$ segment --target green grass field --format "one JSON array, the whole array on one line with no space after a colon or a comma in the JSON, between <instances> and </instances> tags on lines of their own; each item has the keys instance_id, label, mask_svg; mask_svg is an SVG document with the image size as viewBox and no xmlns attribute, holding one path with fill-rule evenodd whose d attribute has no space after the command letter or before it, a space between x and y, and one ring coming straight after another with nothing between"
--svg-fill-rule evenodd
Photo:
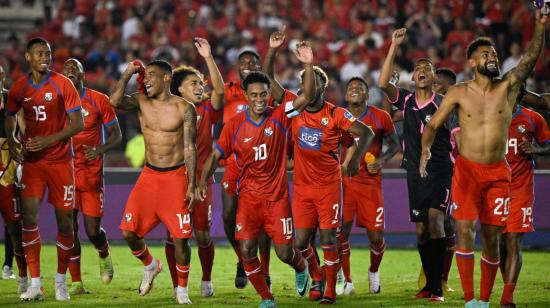
<instances>
[{"instance_id":1,"label":"green grass field","mask_svg":"<svg viewBox=\"0 0 550 308\"><path fill-rule=\"evenodd\" d=\"M112 253L115 270L115 278L107 287L100 282L98 273L97 256L92 246L87 245L83 246L83 262L82 267L84 284L91 294L75 296L67 303L56 302L53 287L53 279L56 267L56 251L53 245L42 246L42 271L43 281L46 291L46 300L38 305L42 307L76 306L89 307L174 306L169 271L165 268L156 280L154 289L146 297L140 297L136 292L142 273L141 263L135 258L125 246L112 246ZM442 304L430 304L425 300L414 300L420 258L415 250L387 250L381 266L382 292L376 295L368 294L368 279L369 251L365 249L353 249L351 258L352 266L352 274L357 293L351 296L338 296L337 304L342 307L411 307L431 305L442 305L452 307L459 307L463 304L457 269L454 264L450 276L450 284L457 291L446 296L446 302ZM233 251L226 247L217 247L213 275L215 294L214 298L200 298L200 264L194 248L189 286L191 299L196 306L207 307L256 307L261 301L250 284L243 290L234 289L235 257ZM550 252L526 252L524 256L524 264L515 298L519 307L550 307ZM296 298L294 288L294 272L278 260L272 250L271 271L274 294L279 307L289 307L294 306L313 307L318 305L305 298ZM0 280L0 307L10 307L16 305L33 305L29 303L20 303L16 290L15 280ZM502 286L500 275L498 275L491 303L493 307L498 307ZM155 257L165 260L163 246L151 246L150 249ZM479 266L476 262L476 286L479 282ZM479 252L475 260L479 261Z\"/></svg>"}]
</instances>

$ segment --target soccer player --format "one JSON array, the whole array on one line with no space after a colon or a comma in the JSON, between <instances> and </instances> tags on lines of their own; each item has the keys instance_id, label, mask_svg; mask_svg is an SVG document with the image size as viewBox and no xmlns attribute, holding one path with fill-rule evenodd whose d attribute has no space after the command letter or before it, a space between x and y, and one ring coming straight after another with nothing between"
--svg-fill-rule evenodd
<instances>
[{"instance_id":1,"label":"soccer player","mask_svg":"<svg viewBox=\"0 0 550 308\"><path fill-rule=\"evenodd\" d=\"M0 67L0 151L2 151L0 162L0 194L0 211L4 220L5 228L5 249L5 259L2 274L2 279L14 279L12 263L15 255L18 271L18 294L20 295L26 291L28 282L26 261L24 255L21 236L22 228L21 224L20 201L18 188L14 185L16 168L12 168L18 164L9 157L9 151L7 145L7 136L4 128L5 116L5 104L7 101L8 90L4 88L5 72L2 65ZM18 128L24 127L22 109L17 115ZM14 178L9 179L10 176Z\"/></svg>"},{"instance_id":2,"label":"soccer player","mask_svg":"<svg viewBox=\"0 0 550 308\"><path fill-rule=\"evenodd\" d=\"M509 72L503 79L496 79L499 75L498 57L491 41L486 38L478 38L471 42L467 50L467 57L475 75L474 79L449 88L439 109L425 127L422 139L422 155L419 171L422 177L426 177L432 170L425 170L431 155L430 150L436 133L453 111L457 108L460 127L460 138L459 155L455 163L452 194L453 206L453 215L456 220L458 235L458 244L456 258L465 299L466 307L488 307L496 273L500 262L499 258L498 241L499 234L506 222L510 199L511 170L505 159L507 140L514 107L522 84L533 68L540 54L544 40L545 26L548 18L537 11L534 35L529 48L516 67ZM481 277L479 302L475 301L473 285L475 225L478 218L481 224L483 252L481 259Z\"/></svg>"},{"instance_id":3,"label":"soccer player","mask_svg":"<svg viewBox=\"0 0 550 308\"><path fill-rule=\"evenodd\" d=\"M109 253L109 246L105 230L101 226L101 219L104 213L103 154L110 150L119 144L122 138L119 124L113 108L109 103L109 99L107 95L89 88L84 87L84 69L82 65L77 59L72 58L67 60L64 64L62 73L72 81L80 96L82 107L82 115L84 119L84 129L72 138L73 142L75 177L74 209L73 216L74 244L69 265L69 270L72 279L72 283L69 289L71 295L82 294L86 292L83 285L80 266L81 262L81 247L78 235L78 212L82 210L86 234L96 249L99 256L100 277L104 284L109 284L113 277L113 267L111 257Z\"/></svg>"},{"instance_id":4,"label":"soccer player","mask_svg":"<svg viewBox=\"0 0 550 308\"><path fill-rule=\"evenodd\" d=\"M434 153L434 157L430 163L429 167L431 174L427 180L421 179L418 169L421 151L420 144L422 131L437 110L442 100L442 96L433 91L435 68L429 59L420 59L416 61L412 78L415 85L415 91L411 92L397 87L389 82L393 69L394 60L397 50L405 38L406 28L393 31L392 36L392 42L390 49L383 65L379 81L379 86L386 94L395 107L402 110L404 125L404 153L402 167L407 171L407 182L409 198L410 220L416 224L417 244L422 266L426 274L427 280L426 286L415 296L419 298L430 298L430 301L444 301L441 283L445 246L444 219L449 200L450 194L453 165L449 155L452 150L449 131L444 129L438 131Z\"/></svg>"},{"instance_id":5,"label":"soccer player","mask_svg":"<svg viewBox=\"0 0 550 308\"><path fill-rule=\"evenodd\" d=\"M17 80L9 91L5 127L12 158L19 162L23 162L23 173L21 182L25 186L21 193L22 205L22 237L24 250L31 277L31 283L27 291L21 295L21 300L43 300L44 296L40 275L40 257L41 243L38 225L38 211L46 188L48 188L48 202L54 205L57 222L57 273L55 277L55 287L56 299L62 301L70 299L66 284L65 277L74 242L72 226L74 188L73 175L73 167L70 137L82 130L83 124L80 99L74 86L68 78L49 69L51 62L51 49L49 43L42 38L33 38L27 44L25 56L32 73ZM24 109L24 118L26 126L25 140L19 140L15 134L16 120L14 116L20 109Z\"/></svg>"},{"instance_id":6,"label":"soccer player","mask_svg":"<svg viewBox=\"0 0 550 308\"><path fill-rule=\"evenodd\" d=\"M213 90L209 100L204 100L204 76L196 69L189 66L180 66L174 70L171 86L171 92L181 97L186 101L194 105L197 113L197 132L200 137L197 141L197 177L200 177L204 163L212 151L213 137L213 127L218 121L222 113L224 94L224 82L211 53L211 48L207 40L200 38L195 38L195 45L199 53L206 61L212 81ZM212 221L212 197L211 178L207 183L207 196L205 200L196 204L192 213L193 228L198 247L198 253L202 268L201 293L203 297L213 296L214 292L211 280L211 275L214 257L214 244L210 236L210 228ZM166 254L174 288L178 287L174 255L174 246L169 239L166 246Z\"/></svg>"},{"instance_id":7,"label":"soccer player","mask_svg":"<svg viewBox=\"0 0 550 308\"><path fill-rule=\"evenodd\" d=\"M366 229L370 244L370 248L369 289L371 293L379 293L381 288L379 268L385 249L383 234L385 224L384 217L384 208L382 194L382 165L393 157L400 149L399 140L390 115L385 111L376 107L368 105L368 85L362 77L353 77L347 83L345 100L348 105L348 111L357 119L372 129L375 135L366 155L365 159L361 159L359 171L357 175L350 177L343 177L343 224L341 248L342 249L341 266L344 275L345 281L337 286L338 295L344 294L348 295L355 292L351 277L350 262L350 251L349 237L352 227L353 219L357 216L356 225ZM388 144L387 150L382 151L383 140ZM368 163L366 161L368 156L372 157Z\"/></svg>"},{"instance_id":8,"label":"soccer player","mask_svg":"<svg viewBox=\"0 0 550 308\"><path fill-rule=\"evenodd\" d=\"M258 236L261 230L270 236L275 244L275 249L279 259L293 267L296 273L296 291L299 296L304 296L309 285L309 279L306 262L298 250L293 248L293 222L289 201L286 171L287 141L287 132L291 124L290 118L297 116L305 107L315 92L315 84L313 74L313 54L308 42L302 42L295 53L297 57L305 66L305 89L302 95L287 100L281 105L273 109L267 106L269 98L269 78L261 72L252 72L242 81L249 107L246 111L230 120L224 127L212 153L205 163L198 190L201 196L205 198L207 179L211 177L219 159L234 155L235 161L241 172L238 190L239 195L235 236L240 243L244 268L250 281L263 300L260 307L275 307L274 298L266 282L261 263L257 257Z\"/></svg>"},{"instance_id":9,"label":"soccer player","mask_svg":"<svg viewBox=\"0 0 550 308\"><path fill-rule=\"evenodd\" d=\"M237 197L237 184L240 172L236 165L233 156L223 160L223 164L225 168L222 183L222 200L223 210L222 214L225 233L238 258L235 281L235 287L241 289L245 287L248 281L243 267L239 244L235 238ZM229 82L225 83L225 100L223 110L223 124L227 123L231 118L247 110L248 104L242 84L245 77L252 72L261 71L260 61L260 57L258 53L252 50L245 50L239 54L238 59L237 68L240 80L236 82ZM262 233L260 237L259 247L260 249L260 258L268 285L272 285L269 273L270 249L271 241L269 237ZM273 101L270 95L268 105L273 106Z\"/></svg>"},{"instance_id":10,"label":"soccer player","mask_svg":"<svg viewBox=\"0 0 550 308\"><path fill-rule=\"evenodd\" d=\"M196 147L196 112L194 106L183 99L170 93L170 86L172 75L172 67L165 61L157 60L150 63L143 69L140 62L135 61L130 63L117 84L110 98L110 103L115 107L127 110L138 109L141 127L145 142L146 156L146 164L128 199L120 226L122 233L132 252L144 265L143 277L139 289L139 294L145 296L152 288L154 279L160 273L162 266L159 259L154 259L144 241L143 237L160 222L164 223L174 241L176 265L178 280L176 299L179 304L190 304L187 286L191 251L188 240L192 235L191 214L195 201ZM124 92L130 78L135 72L141 76L137 80L143 80L143 90L131 95L125 95Z\"/></svg>"}]
</instances>

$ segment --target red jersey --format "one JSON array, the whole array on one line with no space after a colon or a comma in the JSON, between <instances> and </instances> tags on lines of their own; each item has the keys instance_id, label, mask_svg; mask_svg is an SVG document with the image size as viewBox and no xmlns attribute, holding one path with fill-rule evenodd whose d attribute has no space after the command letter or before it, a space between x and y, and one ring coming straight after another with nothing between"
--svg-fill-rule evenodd
<instances>
[{"instance_id":1,"label":"red jersey","mask_svg":"<svg viewBox=\"0 0 550 308\"><path fill-rule=\"evenodd\" d=\"M533 177L534 162L532 155L526 155L519 146L524 138L529 142L535 142L539 144L550 143L550 132L547 124L543 117L536 112L518 105L516 111L513 115L511 124L509 130L506 158L512 170L512 183L524 182Z\"/></svg>"},{"instance_id":2,"label":"red jersey","mask_svg":"<svg viewBox=\"0 0 550 308\"><path fill-rule=\"evenodd\" d=\"M328 102L324 102L323 107L318 111L313 113L305 111L292 119L292 133L295 145L294 148L294 183L297 185L305 185L317 187L335 183L340 180L339 147L341 142L342 136L356 120L351 113L340 107L337 107Z\"/></svg>"},{"instance_id":3,"label":"red jersey","mask_svg":"<svg viewBox=\"0 0 550 308\"><path fill-rule=\"evenodd\" d=\"M22 107L24 111L24 118L26 125L25 143L30 138L50 135L58 132L64 129L69 122L67 113L73 112L81 110L81 104L77 90L69 79L61 74L50 70L48 74L41 83L37 85L33 84L30 75L19 78L13 85L8 94L7 111L15 115ZM27 152L25 160L31 162L43 160L51 162L59 162L66 161L71 159L71 140L69 138L57 142L38 152Z\"/></svg>"},{"instance_id":4,"label":"red jersey","mask_svg":"<svg viewBox=\"0 0 550 308\"><path fill-rule=\"evenodd\" d=\"M105 143L105 133L104 129L116 123L116 116L113 107L110 105L108 96L100 92L87 88L83 88L83 92L80 96L84 126L83 130L73 137L73 146L75 154L74 161L74 165L76 169L84 169L88 170L92 173L97 172L102 172L103 162L103 156L98 156L97 159L90 161L85 158L85 150L83 145L87 145L93 147L98 147Z\"/></svg>"},{"instance_id":5,"label":"red jersey","mask_svg":"<svg viewBox=\"0 0 550 308\"><path fill-rule=\"evenodd\" d=\"M212 152L213 136L213 125L218 122L221 115L221 111L215 111L212 106L210 99L201 103L195 104L197 115L197 163L197 175L199 178L202 173L202 168L204 163L211 153Z\"/></svg>"},{"instance_id":6,"label":"red jersey","mask_svg":"<svg viewBox=\"0 0 550 308\"><path fill-rule=\"evenodd\" d=\"M357 119L371 128L375 134L368 151L377 158L379 157L382 151L383 139L394 132L395 130L392 119L386 111L373 106L367 106L366 111ZM360 168L357 175L353 176L353 180L362 183L367 184L374 180L378 183L381 183L381 172L373 173L368 172L364 159L360 159ZM357 141L358 136L352 135ZM350 144L347 141L343 144ZM343 139L346 139L345 134ZM343 156L340 160L343 161Z\"/></svg>"},{"instance_id":7,"label":"red jersey","mask_svg":"<svg viewBox=\"0 0 550 308\"><path fill-rule=\"evenodd\" d=\"M215 146L225 159L232 154L240 171L238 187L239 193L250 192L261 199L269 201L276 201L288 196L288 184L286 172L286 162L287 132L290 127L291 123L285 112L285 103L273 109L268 107L260 123L253 122L249 117L248 112L243 112L233 118L225 125Z\"/></svg>"}]
</instances>

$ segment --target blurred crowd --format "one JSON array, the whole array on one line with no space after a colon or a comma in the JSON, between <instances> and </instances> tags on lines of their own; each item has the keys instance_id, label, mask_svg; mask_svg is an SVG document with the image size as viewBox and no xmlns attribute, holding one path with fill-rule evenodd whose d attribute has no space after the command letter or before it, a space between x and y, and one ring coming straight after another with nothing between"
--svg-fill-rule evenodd
<instances>
[{"instance_id":1,"label":"blurred crowd","mask_svg":"<svg viewBox=\"0 0 550 308\"><path fill-rule=\"evenodd\" d=\"M408 28L408 38L396 59L401 86L409 87L414 60L421 57L429 57L437 67L449 67L457 73L459 81L470 78L471 72L465 53L467 44L476 36L489 36L494 39L504 73L517 63L533 35L535 16L532 1L496 0L407 0L308 0L302 1L280 0L240 0L216 1L172 0L62 0L48 2L53 6L45 12L44 18L36 21L35 29L25 37L11 36L9 47L0 58L0 62L5 63L12 79L28 71L23 55L26 38L42 36L52 43L54 51L52 68L58 71L68 56L80 59L85 64L87 85L106 93L123 71L128 60L138 59L147 62L153 59L164 59L175 65L190 64L207 71L192 43L192 38L196 36L207 38L213 47L213 53L226 82L239 79L235 66L239 52L252 48L262 55L266 52L270 33L286 25L287 43L291 49L301 39L311 40L316 63L326 71L331 81L326 95L329 100L342 105L345 82L353 76L364 76L371 86L370 93L372 104L381 105L384 96L376 85L381 64L389 47L392 29L404 26ZM277 77L285 87L294 90L300 85L297 70L300 66L287 47L277 57ZM527 87L535 91L549 92L550 54L550 41L546 46ZM128 118L127 123L121 123L126 136L137 133L136 122Z\"/></svg>"}]
</instances>

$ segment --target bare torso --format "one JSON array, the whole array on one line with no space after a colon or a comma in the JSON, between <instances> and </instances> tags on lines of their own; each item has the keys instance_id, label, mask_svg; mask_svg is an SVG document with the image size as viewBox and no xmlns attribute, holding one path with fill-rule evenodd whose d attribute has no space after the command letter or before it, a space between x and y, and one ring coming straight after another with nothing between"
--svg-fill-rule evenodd
<instances>
[{"instance_id":1,"label":"bare torso","mask_svg":"<svg viewBox=\"0 0 550 308\"><path fill-rule=\"evenodd\" d=\"M509 81L505 80L498 80L491 83L485 90L473 81L470 81L457 85L452 93L452 97L458 102L458 113L461 130L459 154L469 160L479 163L487 164L499 162L504 159L507 141L508 131L511 122L513 110L513 102L509 102Z\"/></svg>"},{"instance_id":2,"label":"bare torso","mask_svg":"<svg viewBox=\"0 0 550 308\"><path fill-rule=\"evenodd\" d=\"M145 142L146 161L151 164L158 167L171 167L180 164L184 162L184 115L186 108L192 107L182 99L176 96L172 96L167 100L162 101L151 99L140 94L137 98L139 103L139 115L140 123Z\"/></svg>"}]
</instances>

